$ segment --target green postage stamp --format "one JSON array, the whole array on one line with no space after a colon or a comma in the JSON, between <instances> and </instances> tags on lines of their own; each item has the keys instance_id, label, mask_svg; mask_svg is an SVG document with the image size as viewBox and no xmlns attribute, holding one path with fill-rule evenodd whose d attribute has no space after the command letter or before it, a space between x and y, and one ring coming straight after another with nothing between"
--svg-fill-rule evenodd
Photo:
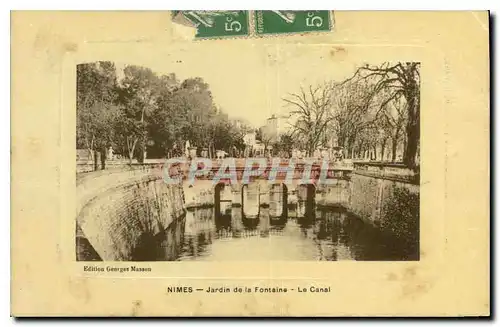
<instances>
[{"instance_id":1,"label":"green postage stamp","mask_svg":"<svg viewBox=\"0 0 500 327\"><path fill-rule=\"evenodd\" d=\"M282 10L262 11L255 11L252 26L250 23L250 11L203 11L190 10L186 11L172 11L172 18L174 22L196 28L197 32L195 38L213 38L232 37L256 35L277 34L289 34L315 32L327 31L331 31L332 25L331 12L327 10L291 11ZM254 27L252 32L251 26Z\"/></svg>"},{"instance_id":2,"label":"green postage stamp","mask_svg":"<svg viewBox=\"0 0 500 327\"><path fill-rule=\"evenodd\" d=\"M186 11L173 11L173 21L182 24L197 28L196 38L211 38L239 36L249 36L249 15L248 11L201 11L190 10Z\"/></svg>"},{"instance_id":3,"label":"green postage stamp","mask_svg":"<svg viewBox=\"0 0 500 327\"><path fill-rule=\"evenodd\" d=\"M260 35L269 34L282 34L299 33L325 31L330 31L332 27L331 24L331 20L330 11L326 10L314 11L271 11L255 11L255 21L256 33Z\"/></svg>"}]
</instances>

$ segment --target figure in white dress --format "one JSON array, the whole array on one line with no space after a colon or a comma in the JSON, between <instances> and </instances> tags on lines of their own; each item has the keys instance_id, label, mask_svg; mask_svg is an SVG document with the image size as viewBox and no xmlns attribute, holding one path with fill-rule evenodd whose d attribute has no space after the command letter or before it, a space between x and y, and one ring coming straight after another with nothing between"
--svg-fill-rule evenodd
<instances>
[{"instance_id":1,"label":"figure in white dress","mask_svg":"<svg viewBox=\"0 0 500 327\"><path fill-rule=\"evenodd\" d=\"M114 155L112 146L110 146L108 150L108 160L113 160L113 155Z\"/></svg>"}]
</instances>

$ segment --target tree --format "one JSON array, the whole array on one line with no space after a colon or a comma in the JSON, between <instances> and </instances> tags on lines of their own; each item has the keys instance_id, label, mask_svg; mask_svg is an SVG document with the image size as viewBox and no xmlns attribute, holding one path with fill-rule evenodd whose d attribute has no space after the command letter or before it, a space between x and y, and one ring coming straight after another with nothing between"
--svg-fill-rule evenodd
<instances>
[{"instance_id":1,"label":"tree","mask_svg":"<svg viewBox=\"0 0 500 327\"><path fill-rule=\"evenodd\" d=\"M155 110L157 103L158 90L161 85L157 75L150 69L144 67L131 65L124 68L124 76L120 86L120 95L119 100L122 105L123 113L122 117L123 121L119 124L119 128L129 156L129 163L131 164L138 142L140 151L137 154L139 161L143 162L147 141L147 117Z\"/></svg>"},{"instance_id":2,"label":"tree","mask_svg":"<svg viewBox=\"0 0 500 327\"><path fill-rule=\"evenodd\" d=\"M240 119L234 119L233 122L232 137L235 145L241 154L244 152L246 146L245 141L245 136L253 130L249 123L247 121Z\"/></svg>"},{"instance_id":3,"label":"tree","mask_svg":"<svg viewBox=\"0 0 500 327\"><path fill-rule=\"evenodd\" d=\"M262 142L262 132L260 128L259 128L255 130L256 135L255 138L258 141Z\"/></svg>"},{"instance_id":4,"label":"tree","mask_svg":"<svg viewBox=\"0 0 500 327\"><path fill-rule=\"evenodd\" d=\"M186 122L182 126L179 137L177 140L179 146L183 148L188 139L191 145L205 147L211 147L213 139L208 136L212 130L210 120L218 112L213 102L212 95L208 85L200 78L191 78L182 82L178 90L175 91L172 100L172 109L178 111L178 114L184 118Z\"/></svg>"},{"instance_id":5,"label":"tree","mask_svg":"<svg viewBox=\"0 0 500 327\"><path fill-rule=\"evenodd\" d=\"M406 107L407 105L405 99L401 96L395 98L386 104L384 106L380 112L380 120L384 130L391 140L391 159L394 163L396 160L396 154L398 145L400 142L403 134L407 119L407 115L408 111Z\"/></svg>"},{"instance_id":6,"label":"tree","mask_svg":"<svg viewBox=\"0 0 500 327\"><path fill-rule=\"evenodd\" d=\"M406 141L403 162L411 168L415 168L417 152L419 147L420 131L420 63L416 62L399 62L394 64L384 63L378 66L374 66L366 65L359 68L349 80L373 80L375 83L375 91L380 92L385 91L388 95L381 105L381 109L386 104L402 95L406 101L406 108L407 117L405 129Z\"/></svg>"},{"instance_id":7,"label":"tree","mask_svg":"<svg viewBox=\"0 0 500 327\"><path fill-rule=\"evenodd\" d=\"M293 134L286 132L288 133L281 134L279 138L279 141L275 143L276 151L281 154L280 155L284 154L288 157L290 158L292 157L292 153L295 143L295 141L292 135Z\"/></svg>"},{"instance_id":8,"label":"tree","mask_svg":"<svg viewBox=\"0 0 500 327\"><path fill-rule=\"evenodd\" d=\"M331 113L334 129L337 135L338 144L344 148L346 158L350 158L359 153L366 146L367 136L366 130L374 121L376 116L372 111L373 106L374 90L373 84L366 81L361 81L345 81L341 83L333 84L332 91L332 97L333 105Z\"/></svg>"},{"instance_id":9,"label":"tree","mask_svg":"<svg viewBox=\"0 0 500 327\"><path fill-rule=\"evenodd\" d=\"M124 68L122 80L118 81L114 64L108 61L78 65L77 84L77 148L88 148L93 158L98 158L94 153L102 152L102 166L104 166L106 149L110 144L116 149L114 153L127 154L130 164L135 157L141 162L145 157L146 148L152 157L181 156L187 141L192 145L198 147L208 147L214 156L215 149L222 149L234 154L244 147L243 138L248 127L238 121L231 119L214 103L208 84L198 77L187 79L181 82L172 74L159 76L149 68L131 65Z\"/></svg>"},{"instance_id":10,"label":"tree","mask_svg":"<svg viewBox=\"0 0 500 327\"><path fill-rule=\"evenodd\" d=\"M289 94L289 97L283 99L286 103L292 107L290 112L292 116L296 117L296 121L292 125L292 129L293 135L304 139L307 153L310 157L322 140L328 124L334 119L330 114L332 103L332 87L327 84L314 87L310 86L307 91L300 87L300 93Z\"/></svg>"},{"instance_id":11,"label":"tree","mask_svg":"<svg viewBox=\"0 0 500 327\"><path fill-rule=\"evenodd\" d=\"M275 142L276 138L277 138L276 131L272 129L272 127L267 124L259 128L259 132L260 140L264 146L264 153L267 153L267 151L270 145Z\"/></svg>"},{"instance_id":12,"label":"tree","mask_svg":"<svg viewBox=\"0 0 500 327\"><path fill-rule=\"evenodd\" d=\"M90 157L94 162L95 169L97 169L97 153L101 153L101 157L105 155L107 146L111 144L114 132L109 126L113 123L119 114L119 110L115 103L117 82L116 72L114 64L110 62L96 62L77 65L77 119L76 134L77 148L86 148L89 152Z\"/></svg>"},{"instance_id":13,"label":"tree","mask_svg":"<svg viewBox=\"0 0 500 327\"><path fill-rule=\"evenodd\" d=\"M180 84L174 73L169 75L163 75L159 77L160 83L158 94L156 98L157 103L152 113L147 117L148 151L148 156L152 157L161 158L172 155L171 150L177 142L182 146L179 141L182 137L182 132L189 123L187 118L187 114L175 103L176 99L176 92L180 89Z\"/></svg>"},{"instance_id":14,"label":"tree","mask_svg":"<svg viewBox=\"0 0 500 327\"><path fill-rule=\"evenodd\" d=\"M393 128L392 127L387 121L386 119L379 119L381 120L377 120L376 124L378 131L378 137L377 141L380 145L381 148L380 153L380 160L383 161L386 155L387 144L392 135ZM393 147L393 156L395 155L394 151L396 150Z\"/></svg>"}]
</instances>

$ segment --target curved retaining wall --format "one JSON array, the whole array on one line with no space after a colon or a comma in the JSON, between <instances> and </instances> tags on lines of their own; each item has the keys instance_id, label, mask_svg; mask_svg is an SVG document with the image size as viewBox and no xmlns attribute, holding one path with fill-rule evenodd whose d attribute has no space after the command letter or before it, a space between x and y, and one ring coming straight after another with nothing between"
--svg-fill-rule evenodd
<instances>
[{"instance_id":1,"label":"curved retaining wall","mask_svg":"<svg viewBox=\"0 0 500 327\"><path fill-rule=\"evenodd\" d=\"M407 244L409 260L418 260L419 256L419 226L420 222L419 209L419 185L405 181L398 180L395 178L386 178L355 173L352 177L351 182L351 197L348 209L356 215L373 223L381 228L381 230L389 232L396 236Z\"/></svg>"},{"instance_id":2,"label":"curved retaining wall","mask_svg":"<svg viewBox=\"0 0 500 327\"><path fill-rule=\"evenodd\" d=\"M410 205L409 201L415 201L409 198L395 199L396 194L402 193L413 194L418 201L419 193L419 186L411 183L361 174L353 174L351 181L351 197L349 205L349 210L361 217L369 220L375 223L379 223L387 216L388 206L393 204L390 201L401 202L401 205ZM418 202L411 204L418 206Z\"/></svg>"},{"instance_id":3,"label":"curved retaining wall","mask_svg":"<svg viewBox=\"0 0 500 327\"><path fill-rule=\"evenodd\" d=\"M165 258L166 253L157 253L162 247L157 245L164 241L165 231L179 220L183 219L185 214L183 189L181 185L166 185L161 178L161 169L144 169L121 171L104 171L86 174L77 178L77 217L76 236L77 260L153 260L159 258Z\"/></svg>"}]
</instances>

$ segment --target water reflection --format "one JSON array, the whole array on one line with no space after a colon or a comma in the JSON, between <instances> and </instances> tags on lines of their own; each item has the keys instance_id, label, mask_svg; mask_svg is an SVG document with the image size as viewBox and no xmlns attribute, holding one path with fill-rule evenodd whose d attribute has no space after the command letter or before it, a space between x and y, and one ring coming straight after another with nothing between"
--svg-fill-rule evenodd
<instances>
[{"instance_id":1,"label":"water reflection","mask_svg":"<svg viewBox=\"0 0 500 327\"><path fill-rule=\"evenodd\" d=\"M269 199L269 213L270 217L275 218L282 218L287 216L288 194L288 187L284 184L274 184L270 186Z\"/></svg>"},{"instance_id":2,"label":"water reflection","mask_svg":"<svg viewBox=\"0 0 500 327\"><path fill-rule=\"evenodd\" d=\"M260 209L261 197L260 183L251 183L243 185L242 190L242 194L243 212L246 218L258 218Z\"/></svg>"},{"instance_id":3,"label":"water reflection","mask_svg":"<svg viewBox=\"0 0 500 327\"><path fill-rule=\"evenodd\" d=\"M261 207L256 217L246 217L241 207L233 207L228 211L222 212L207 208L188 211L184 220L185 229L175 227L180 234L175 236L173 241L166 243L162 252L167 260L208 260L212 261L271 260L402 260L412 259L406 247L391 236L383 234L375 227L341 209L316 209L313 214L303 216L295 209L287 208L288 215L272 216L270 207Z\"/></svg>"}]
</instances>

